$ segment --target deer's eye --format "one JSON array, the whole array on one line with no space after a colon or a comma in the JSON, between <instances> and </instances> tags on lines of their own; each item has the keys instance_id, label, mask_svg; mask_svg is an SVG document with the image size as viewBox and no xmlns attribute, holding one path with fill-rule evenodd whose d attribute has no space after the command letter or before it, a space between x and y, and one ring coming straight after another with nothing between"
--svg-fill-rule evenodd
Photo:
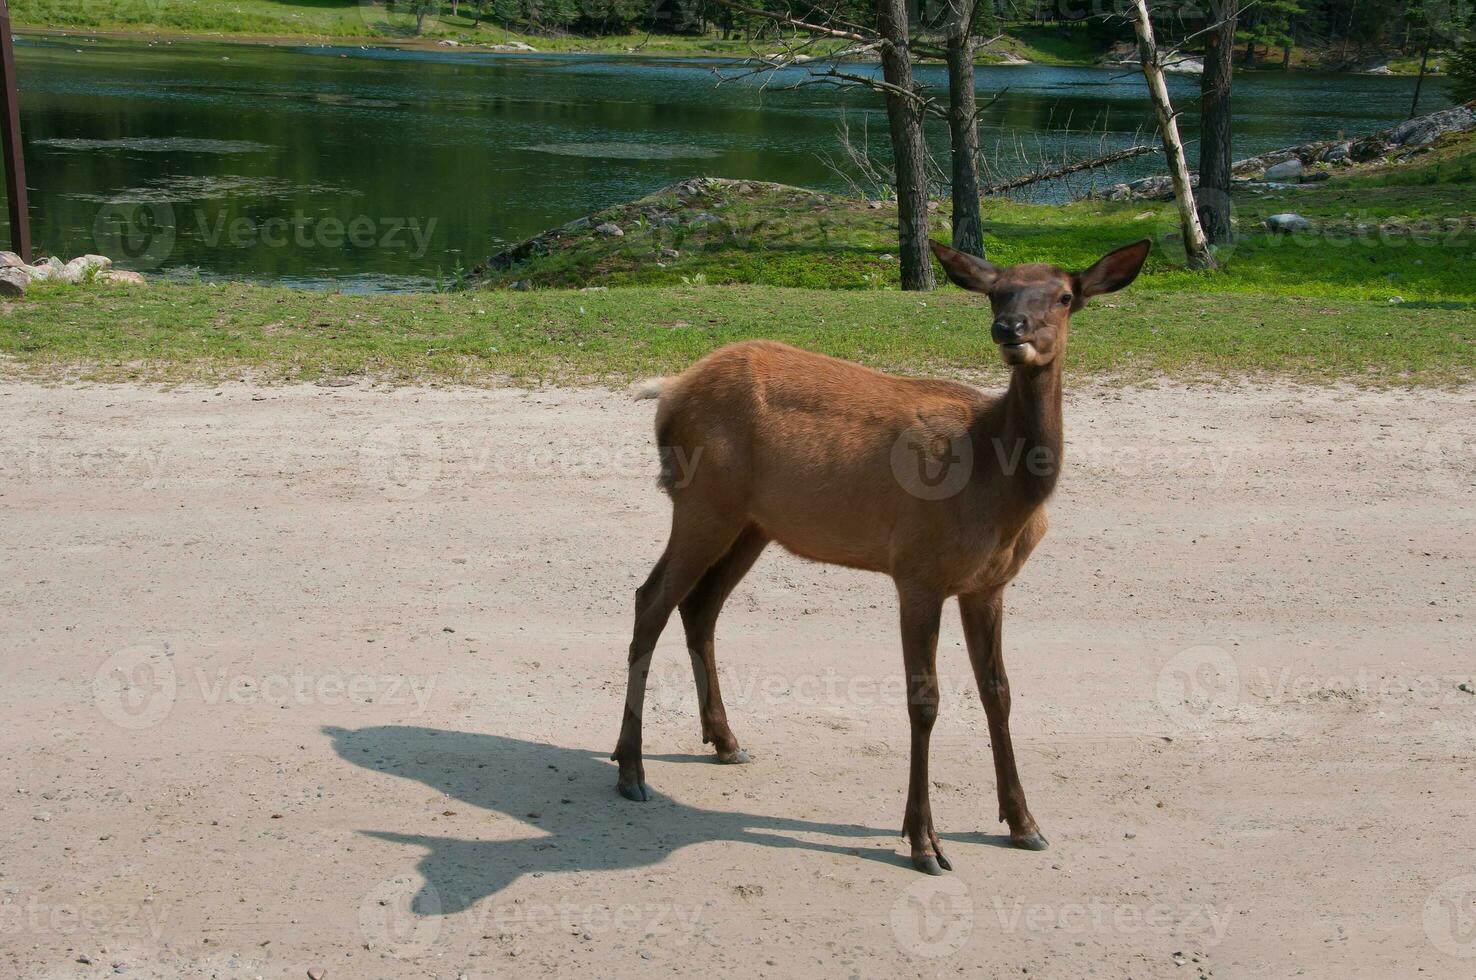
<instances>
[{"instance_id":1,"label":"deer's eye","mask_svg":"<svg viewBox=\"0 0 1476 980\"><path fill-rule=\"evenodd\" d=\"M1065 293L1060 300L1060 304L1064 306L1070 306L1073 300L1073 296L1069 293Z\"/></svg>"}]
</instances>

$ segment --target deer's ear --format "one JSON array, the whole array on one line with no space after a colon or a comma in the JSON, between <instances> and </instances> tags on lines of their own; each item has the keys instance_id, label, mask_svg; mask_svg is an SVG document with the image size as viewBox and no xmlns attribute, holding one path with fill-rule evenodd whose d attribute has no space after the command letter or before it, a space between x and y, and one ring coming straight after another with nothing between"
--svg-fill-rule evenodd
<instances>
[{"instance_id":1,"label":"deer's ear","mask_svg":"<svg viewBox=\"0 0 1476 980\"><path fill-rule=\"evenodd\" d=\"M999 268L987 261L936 242L930 242L931 249L940 262L949 280L961 288L987 294L993 286L999 275Z\"/></svg>"},{"instance_id":2,"label":"deer's ear","mask_svg":"<svg viewBox=\"0 0 1476 980\"><path fill-rule=\"evenodd\" d=\"M1084 300L1093 296L1114 292L1124 288L1136 279L1152 247L1151 239L1145 239L1108 253L1089 268L1076 276L1078 295Z\"/></svg>"}]
</instances>

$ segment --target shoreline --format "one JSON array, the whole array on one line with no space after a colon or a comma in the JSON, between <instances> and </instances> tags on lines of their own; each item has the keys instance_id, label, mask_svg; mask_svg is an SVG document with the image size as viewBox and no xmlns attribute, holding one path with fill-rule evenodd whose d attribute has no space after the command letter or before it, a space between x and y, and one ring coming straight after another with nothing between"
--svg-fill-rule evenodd
<instances>
[{"instance_id":1,"label":"shoreline","mask_svg":"<svg viewBox=\"0 0 1476 980\"><path fill-rule=\"evenodd\" d=\"M625 58L664 58L717 61L750 61L759 53L745 49L726 53L697 50L603 46L600 38L579 38L588 43L554 49L537 48L538 36L507 34L503 41L462 41L465 34L428 36L406 39L377 35L340 35L317 33L287 34L258 34L246 32L215 32L39 26L13 23L12 32L18 36L51 39L74 38L167 43L213 43L265 47L335 47L436 52L473 52L482 54L588 56L605 56ZM976 60L976 67L1024 67L1089 68L1120 71L1126 66L1101 60L1066 59L1045 61L1006 60L1006 53L997 53L998 60ZM1398 70L1382 73L1297 64L1289 68L1273 67L1235 68L1236 74L1288 73L1293 74L1315 73L1374 77L1413 78L1415 73ZM646 40L682 41L696 43L699 39L676 35L649 35ZM518 42L532 45L533 51L495 50ZM543 39L558 44L567 43L572 37ZM1430 72L1429 78L1444 78L1443 73ZM856 63L873 63L865 59L858 59Z\"/></svg>"}]
</instances>

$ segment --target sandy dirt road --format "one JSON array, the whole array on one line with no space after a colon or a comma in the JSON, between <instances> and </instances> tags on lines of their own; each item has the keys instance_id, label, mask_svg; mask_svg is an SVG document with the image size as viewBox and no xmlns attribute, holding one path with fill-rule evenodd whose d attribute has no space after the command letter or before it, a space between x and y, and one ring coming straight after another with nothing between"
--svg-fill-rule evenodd
<instances>
[{"instance_id":1,"label":"sandy dirt road","mask_svg":"<svg viewBox=\"0 0 1476 980\"><path fill-rule=\"evenodd\" d=\"M715 766L700 741L690 669L675 623L662 641L648 701L647 774L660 799L642 806L617 798L609 755L618 730L632 594L663 545L668 503L655 489L650 406L607 391L387 391L319 387L156 390L0 386L0 764L0 976L459 977L590 975L1097 977L1469 977L1476 968L1476 697L1459 687L1475 680L1476 393L1375 393L1290 387L1079 389L1067 398L1068 457L1049 535L1009 593L1006 632L1017 750L1032 808L1053 846L1042 854L1001 847L986 726L951 603L939 649L944 705L933 747L933 808L956 872L936 880L914 873L899 842L908 740L892 590L884 578L813 565L771 549L729 603L718 634L730 719L755 762Z\"/></svg>"}]
</instances>

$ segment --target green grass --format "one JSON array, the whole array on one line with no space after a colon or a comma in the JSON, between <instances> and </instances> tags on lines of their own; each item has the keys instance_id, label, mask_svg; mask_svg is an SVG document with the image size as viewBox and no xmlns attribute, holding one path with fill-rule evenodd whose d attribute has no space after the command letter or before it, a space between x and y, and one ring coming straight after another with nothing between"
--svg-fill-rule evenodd
<instances>
[{"instance_id":1,"label":"green grass","mask_svg":"<svg viewBox=\"0 0 1476 980\"><path fill-rule=\"evenodd\" d=\"M550 290L380 296L327 295L253 286L153 285L145 288L97 285L34 287L25 301L0 306L0 371L13 376L149 381L211 381L242 377L265 383L359 375L394 382L618 383L679 369L721 343L763 336L898 371L1002 379L1004 373L988 334L988 307L981 298L952 288L929 294L876 291L802 290L755 286L616 288L593 292ZM1412 303L1391 307L1381 302L1165 291L1150 282L1089 306L1074 320L1069 362L1075 375L1124 379L1286 376L1311 381L1440 385L1468 382L1476 369L1476 304Z\"/></svg>"}]
</instances>

